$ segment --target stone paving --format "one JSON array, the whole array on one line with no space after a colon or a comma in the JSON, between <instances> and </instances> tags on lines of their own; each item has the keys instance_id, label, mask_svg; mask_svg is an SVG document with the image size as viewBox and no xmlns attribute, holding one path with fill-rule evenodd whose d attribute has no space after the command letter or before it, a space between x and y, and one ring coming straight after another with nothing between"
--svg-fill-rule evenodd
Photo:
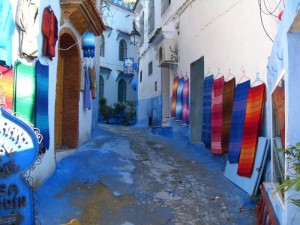
<instances>
[{"instance_id":1,"label":"stone paving","mask_svg":"<svg viewBox=\"0 0 300 225\"><path fill-rule=\"evenodd\" d=\"M167 137L155 133L149 128L101 125L94 131L92 140L84 144L73 153L59 161L56 173L42 186L36 192L39 201L38 212L38 218L43 225L57 225L65 223L76 217L84 225L158 225L162 224L187 225L242 224L248 225L255 224L255 216L254 212L256 200L227 179L223 174L225 163L224 158L211 155L209 150L200 145L191 145L186 137L178 135Z\"/></svg>"}]
</instances>

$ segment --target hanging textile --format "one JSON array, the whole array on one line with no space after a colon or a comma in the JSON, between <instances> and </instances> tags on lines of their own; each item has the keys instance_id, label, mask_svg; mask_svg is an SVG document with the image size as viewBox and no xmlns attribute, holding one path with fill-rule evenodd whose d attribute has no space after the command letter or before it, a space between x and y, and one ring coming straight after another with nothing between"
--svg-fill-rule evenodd
<instances>
[{"instance_id":1,"label":"hanging textile","mask_svg":"<svg viewBox=\"0 0 300 225\"><path fill-rule=\"evenodd\" d=\"M285 92L284 87L277 86L273 92L272 95L273 103L275 110L276 119L278 122L279 126L279 130L281 141L282 146L285 146Z\"/></svg>"},{"instance_id":2,"label":"hanging textile","mask_svg":"<svg viewBox=\"0 0 300 225\"><path fill-rule=\"evenodd\" d=\"M90 87L92 99L96 99L97 95L97 86L96 71L94 65L93 67L89 67L89 71L90 83Z\"/></svg>"},{"instance_id":3,"label":"hanging textile","mask_svg":"<svg viewBox=\"0 0 300 225\"><path fill-rule=\"evenodd\" d=\"M43 55L49 57L50 60L52 60L52 57L55 57L55 49L56 43L58 39L58 22L56 17L50 5L44 9L42 23L43 43Z\"/></svg>"},{"instance_id":4,"label":"hanging textile","mask_svg":"<svg viewBox=\"0 0 300 225\"><path fill-rule=\"evenodd\" d=\"M235 78L232 78L232 79L224 83L223 97L222 110L222 128L221 141L222 151L223 153L227 153L228 151L230 135L231 122L232 118L232 113L234 97L235 87Z\"/></svg>"},{"instance_id":5,"label":"hanging textile","mask_svg":"<svg viewBox=\"0 0 300 225\"><path fill-rule=\"evenodd\" d=\"M265 98L265 83L260 85L256 86L249 89L248 97L247 101L245 122L241 150L240 157L238 167L238 172L237 170L238 175L247 177L251 177L253 166L255 159L256 150L258 137L261 123L262 119L263 109Z\"/></svg>"},{"instance_id":6,"label":"hanging textile","mask_svg":"<svg viewBox=\"0 0 300 225\"><path fill-rule=\"evenodd\" d=\"M19 0L18 2L16 16L16 24L18 25L19 29L19 39L20 53L27 56L31 58L37 57L38 55L38 48L37 37L40 31L39 32L38 13L38 7L39 5L38 0Z\"/></svg>"},{"instance_id":7,"label":"hanging textile","mask_svg":"<svg viewBox=\"0 0 300 225\"><path fill-rule=\"evenodd\" d=\"M49 148L49 126L48 105L48 97L49 75L49 66L44 65L39 62L41 61L37 61L36 64L36 106L35 110L36 114L36 118L35 127L39 129L43 137L42 142L42 150L45 150Z\"/></svg>"},{"instance_id":8,"label":"hanging textile","mask_svg":"<svg viewBox=\"0 0 300 225\"><path fill-rule=\"evenodd\" d=\"M213 84L212 93L212 98L211 119L211 151L213 154L220 155L222 154L221 141L222 120L222 108L223 94L224 82L224 78L223 76L219 78L214 80Z\"/></svg>"},{"instance_id":9,"label":"hanging textile","mask_svg":"<svg viewBox=\"0 0 300 225\"><path fill-rule=\"evenodd\" d=\"M172 95L171 106L171 118L175 118L176 114L176 100L177 94L178 82L179 78L178 76L174 78L173 81Z\"/></svg>"},{"instance_id":10,"label":"hanging textile","mask_svg":"<svg viewBox=\"0 0 300 225\"><path fill-rule=\"evenodd\" d=\"M15 25L12 15L12 9L10 1L6 0L0 0L0 29L1 34L0 37L0 65L11 67L12 65L12 38L14 33Z\"/></svg>"},{"instance_id":11,"label":"hanging textile","mask_svg":"<svg viewBox=\"0 0 300 225\"><path fill-rule=\"evenodd\" d=\"M184 126L188 126L189 124L189 80L188 78L184 80L183 88L183 92L182 109L182 125Z\"/></svg>"},{"instance_id":12,"label":"hanging textile","mask_svg":"<svg viewBox=\"0 0 300 225\"><path fill-rule=\"evenodd\" d=\"M85 64L85 81L84 98L84 108L90 110L91 108L91 96L90 83L89 70L87 64Z\"/></svg>"},{"instance_id":13,"label":"hanging textile","mask_svg":"<svg viewBox=\"0 0 300 225\"><path fill-rule=\"evenodd\" d=\"M13 83L14 85L13 79L14 75L13 74L13 69L11 68L4 67L0 66L0 75L1 73L0 80L0 104L4 109L8 111L12 111L13 107Z\"/></svg>"},{"instance_id":14,"label":"hanging textile","mask_svg":"<svg viewBox=\"0 0 300 225\"><path fill-rule=\"evenodd\" d=\"M232 117L230 133L230 137L228 155L228 161L231 163L238 163L239 159L242 141L244 126L248 93L250 86L250 80L244 82L243 83L237 84L235 91L233 107L232 113Z\"/></svg>"},{"instance_id":15,"label":"hanging textile","mask_svg":"<svg viewBox=\"0 0 300 225\"><path fill-rule=\"evenodd\" d=\"M178 84L177 92L176 103L176 110L175 117L176 121L181 121L182 119L182 103L183 91L184 79L182 76L180 79L179 77Z\"/></svg>"},{"instance_id":16,"label":"hanging textile","mask_svg":"<svg viewBox=\"0 0 300 225\"><path fill-rule=\"evenodd\" d=\"M15 68L14 87L14 101L13 108L14 112L19 113L24 120L34 125L35 123L35 111L36 89L36 77L35 66L31 65L26 65L17 60Z\"/></svg>"},{"instance_id":17,"label":"hanging textile","mask_svg":"<svg viewBox=\"0 0 300 225\"><path fill-rule=\"evenodd\" d=\"M203 94L203 104L202 123L202 141L205 145L206 146L210 146L211 144L211 111L212 91L212 87L214 79L213 75L209 75L211 76L205 77L204 81Z\"/></svg>"}]
</instances>

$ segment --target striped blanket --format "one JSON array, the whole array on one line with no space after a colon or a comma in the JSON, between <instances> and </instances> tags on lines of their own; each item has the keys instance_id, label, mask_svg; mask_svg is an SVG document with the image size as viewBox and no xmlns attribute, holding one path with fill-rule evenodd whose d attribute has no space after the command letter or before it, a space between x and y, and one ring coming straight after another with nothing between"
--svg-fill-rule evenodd
<instances>
[{"instance_id":1,"label":"striped blanket","mask_svg":"<svg viewBox=\"0 0 300 225\"><path fill-rule=\"evenodd\" d=\"M244 82L243 83L237 84L235 91L233 107L232 113L232 117L230 133L230 137L228 155L228 161L231 163L238 163L239 159L242 141L244 126L248 93L250 86L250 80Z\"/></svg>"},{"instance_id":2,"label":"striped blanket","mask_svg":"<svg viewBox=\"0 0 300 225\"><path fill-rule=\"evenodd\" d=\"M36 77L35 66L33 65L26 65L18 61L17 60L15 68L14 89L14 112L20 113L22 117L26 122L30 122L31 124L35 124L35 111L36 89Z\"/></svg>"},{"instance_id":3,"label":"striped blanket","mask_svg":"<svg viewBox=\"0 0 300 225\"><path fill-rule=\"evenodd\" d=\"M184 80L183 89L182 107L182 124L183 126L187 126L189 123L189 80L188 78Z\"/></svg>"},{"instance_id":4,"label":"striped blanket","mask_svg":"<svg viewBox=\"0 0 300 225\"><path fill-rule=\"evenodd\" d=\"M260 129L262 119L263 109L265 98L265 85L264 83L257 86L253 87L249 89L247 104L246 109L246 114L244 128L242 143L240 157L238 167L238 172L237 170L238 175L247 177L251 177L253 166L255 159L256 150L258 137Z\"/></svg>"},{"instance_id":5,"label":"striped blanket","mask_svg":"<svg viewBox=\"0 0 300 225\"><path fill-rule=\"evenodd\" d=\"M212 96L211 118L211 150L212 154L220 155L222 154L221 141L222 120L222 108L223 95L224 81L224 77L222 76L221 78L215 79L213 83Z\"/></svg>"},{"instance_id":6,"label":"striped blanket","mask_svg":"<svg viewBox=\"0 0 300 225\"><path fill-rule=\"evenodd\" d=\"M173 81L172 95L171 106L171 118L175 118L176 114L176 100L177 94L178 82L179 78L178 76L174 78Z\"/></svg>"},{"instance_id":7,"label":"striped blanket","mask_svg":"<svg viewBox=\"0 0 300 225\"><path fill-rule=\"evenodd\" d=\"M0 105L6 110L12 110L13 108L13 69L0 66L0 74L1 72L0 81Z\"/></svg>"},{"instance_id":8,"label":"striped blanket","mask_svg":"<svg viewBox=\"0 0 300 225\"><path fill-rule=\"evenodd\" d=\"M43 150L50 148L49 147L49 127L48 106L48 97L49 75L49 67L40 63L40 61L36 61L36 85L37 83L36 92L36 120L35 127L40 129L40 133L41 133L43 137L42 142L42 146Z\"/></svg>"},{"instance_id":9,"label":"striped blanket","mask_svg":"<svg viewBox=\"0 0 300 225\"><path fill-rule=\"evenodd\" d=\"M209 75L211 76L205 77L204 81L203 94L203 104L202 123L202 141L205 145L206 146L210 146L211 144L211 111L212 91L212 87L214 79L213 75Z\"/></svg>"},{"instance_id":10,"label":"striped blanket","mask_svg":"<svg viewBox=\"0 0 300 225\"><path fill-rule=\"evenodd\" d=\"M223 153L227 153L228 151L230 135L231 122L232 118L232 112L234 99L235 87L235 78L232 78L232 79L224 83L223 99L222 120L222 126L221 141L222 149Z\"/></svg>"},{"instance_id":11,"label":"striped blanket","mask_svg":"<svg viewBox=\"0 0 300 225\"><path fill-rule=\"evenodd\" d=\"M178 84L177 92L176 103L176 110L175 117L176 121L181 121L182 119L182 101L183 91L184 79L182 76L180 79L179 77Z\"/></svg>"}]
</instances>

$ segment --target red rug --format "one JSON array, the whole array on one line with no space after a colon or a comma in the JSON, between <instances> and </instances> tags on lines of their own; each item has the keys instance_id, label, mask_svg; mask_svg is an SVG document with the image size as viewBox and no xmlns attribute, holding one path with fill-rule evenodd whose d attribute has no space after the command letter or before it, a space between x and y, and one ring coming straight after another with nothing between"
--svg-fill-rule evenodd
<instances>
[{"instance_id":1,"label":"red rug","mask_svg":"<svg viewBox=\"0 0 300 225\"><path fill-rule=\"evenodd\" d=\"M222 108L223 94L224 82L224 78L223 76L220 78L215 79L213 83L212 94L211 123L211 153L213 154L220 155L222 154L221 141L222 119Z\"/></svg>"},{"instance_id":2,"label":"red rug","mask_svg":"<svg viewBox=\"0 0 300 225\"><path fill-rule=\"evenodd\" d=\"M251 177L254 163L255 159L257 145L258 137L261 125L263 110L265 99L265 83L260 85L256 86L249 89L248 97L247 101L246 112L244 127L242 143L240 157L238 167L238 172L237 170L238 175L247 177Z\"/></svg>"}]
</instances>

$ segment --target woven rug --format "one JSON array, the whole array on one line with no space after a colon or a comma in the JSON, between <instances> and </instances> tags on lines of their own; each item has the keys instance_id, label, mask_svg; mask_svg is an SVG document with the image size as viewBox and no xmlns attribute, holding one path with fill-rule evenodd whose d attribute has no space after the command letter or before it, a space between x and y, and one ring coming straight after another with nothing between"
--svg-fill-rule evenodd
<instances>
[{"instance_id":1,"label":"woven rug","mask_svg":"<svg viewBox=\"0 0 300 225\"><path fill-rule=\"evenodd\" d=\"M256 150L258 137L260 129L262 117L263 108L265 99L265 83L260 85L256 86L249 89L248 97L247 101L245 121L240 157L238 167L238 172L237 170L238 175L247 177L251 177L253 166L255 159Z\"/></svg>"},{"instance_id":2,"label":"woven rug","mask_svg":"<svg viewBox=\"0 0 300 225\"><path fill-rule=\"evenodd\" d=\"M188 126L189 124L189 80L188 78L184 80L183 89L182 106L182 125L184 126Z\"/></svg>"},{"instance_id":3,"label":"woven rug","mask_svg":"<svg viewBox=\"0 0 300 225\"><path fill-rule=\"evenodd\" d=\"M1 72L0 81L0 103L1 105L5 110L12 111L13 107L13 83L14 85L13 78L14 78L13 73L13 69L11 68L4 67L0 66L0 74Z\"/></svg>"},{"instance_id":4,"label":"woven rug","mask_svg":"<svg viewBox=\"0 0 300 225\"><path fill-rule=\"evenodd\" d=\"M41 61L37 61L36 64L36 85L37 83L36 90L36 120L35 127L40 129L40 133L43 135L42 144L43 149L48 149L49 147L49 127L48 106L48 97L49 75L49 66L44 65L39 62Z\"/></svg>"},{"instance_id":5,"label":"woven rug","mask_svg":"<svg viewBox=\"0 0 300 225\"><path fill-rule=\"evenodd\" d=\"M18 61L17 60L15 68L14 89L14 112L19 113L25 121L29 122L34 125L35 123L35 109L36 87L36 77L35 66L33 65L26 65L22 63Z\"/></svg>"},{"instance_id":6,"label":"woven rug","mask_svg":"<svg viewBox=\"0 0 300 225\"><path fill-rule=\"evenodd\" d=\"M235 87L235 78L232 78L232 79L224 83L223 97L222 114L222 129L221 138L222 152L227 154L229 146L230 132L232 116L232 112L234 99Z\"/></svg>"},{"instance_id":7,"label":"woven rug","mask_svg":"<svg viewBox=\"0 0 300 225\"><path fill-rule=\"evenodd\" d=\"M182 119L182 103L183 91L184 79L182 76L180 79L179 77L178 84L177 92L176 103L176 110L175 117L176 121L181 121Z\"/></svg>"},{"instance_id":8,"label":"woven rug","mask_svg":"<svg viewBox=\"0 0 300 225\"><path fill-rule=\"evenodd\" d=\"M211 76L205 77L203 87L203 103L202 122L202 135L201 139L205 146L210 146L211 144L211 112L212 92L212 88L214 79L213 75L209 75Z\"/></svg>"},{"instance_id":9,"label":"woven rug","mask_svg":"<svg viewBox=\"0 0 300 225\"><path fill-rule=\"evenodd\" d=\"M224 78L223 76L219 78L214 80L213 84L212 93L212 98L211 119L211 153L218 155L222 155L221 140L222 120L222 108L223 94L224 82Z\"/></svg>"},{"instance_id":10,"label":"woven rug","mask_svg":"<svg viewBox=\"0 0 300 225\"><path fill-rule=\"evenodd\" d=\"M174 78L173 81L172 95L171 106L171 118L175 118L176 114L176 100L177 94L178 82L179 78L178 76Z\"/></svg>"},{"instance_id":11,"label":"woven rug","mask_svg":"<svg viewBox=\"0 0 300 225\"><path fill-rule=\"evenodd\" d=\"M234 101L233 105L232 116L230 133L230 137L228 153L228 161L231 163L238 163L239 159L242 141L244 126L248 93L250 86L250 80L249 80L239 84L238 83L235 89Z\"/></svg>"}]
</instances>

